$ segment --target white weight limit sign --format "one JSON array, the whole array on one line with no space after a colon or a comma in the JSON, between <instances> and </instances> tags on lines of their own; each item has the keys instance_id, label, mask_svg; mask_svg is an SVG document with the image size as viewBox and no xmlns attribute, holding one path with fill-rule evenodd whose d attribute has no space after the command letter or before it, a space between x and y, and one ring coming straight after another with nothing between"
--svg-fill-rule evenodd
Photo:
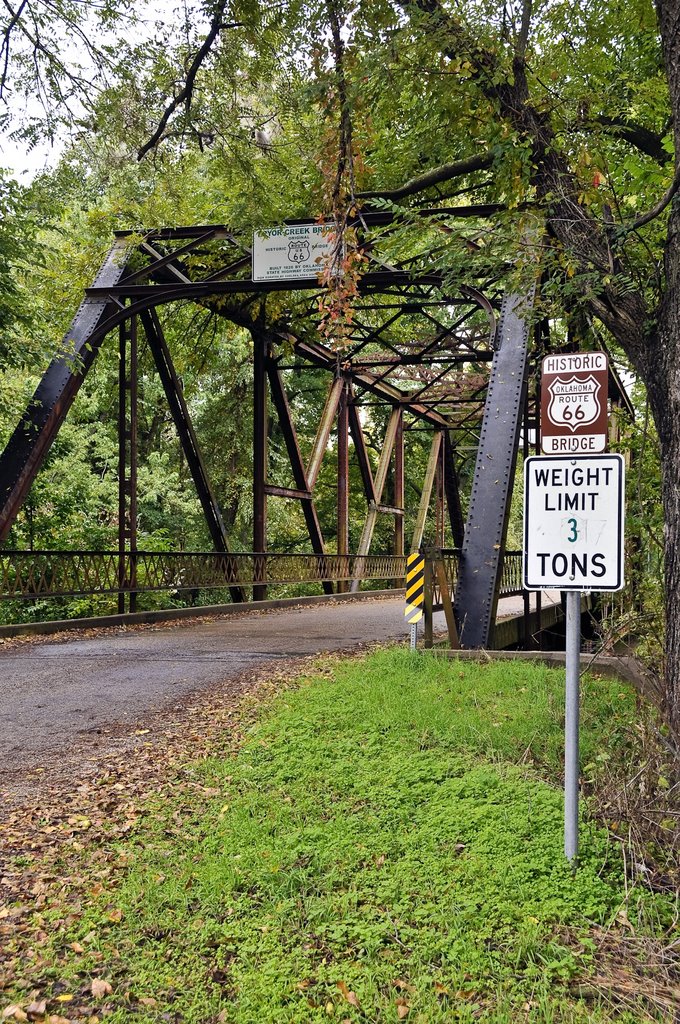
<instances>
[{"instance_id":1,"label":"white weight limit sign","mask_svg":"<svg viewBox=\"0 0 680 1024\"><path fill-rule=\"evenodd\" d=\"M581 591L616 591L624 586L624 461L621 455L528 457L524 467L524 585L527 590L555 589Z\"/></svg>"}]
</instances>

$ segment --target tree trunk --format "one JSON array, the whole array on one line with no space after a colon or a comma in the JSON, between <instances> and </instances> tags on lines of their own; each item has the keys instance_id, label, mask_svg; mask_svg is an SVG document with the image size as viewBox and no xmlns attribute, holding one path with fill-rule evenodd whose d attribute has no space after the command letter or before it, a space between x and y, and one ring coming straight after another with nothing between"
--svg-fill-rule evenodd
<instances>
[{"instance_id":1,"label":"tree trunk","mask_svg":"<svg viewBox=\"0 0 680 1024\"><path fill-rule=\"evenodd\" d=\"M661 447L662 485L662 496L664 512L664 597L666 633L665 641L664 690L665 717L680 742L680 382L676 381L671 387L661 408L655 414L658 427L664 431L665 439ZM676 345L680 337L680 321L676 321L673 328ZM674 388L675 398L670 400Z\"/></svg>"},{"instance_id":2,"label":"tree trunk","mask_svg":"<svg viewBox=\"0 0 680 1024\"><path fill-rule=\"evenodd\" d=\"M665 663L664 667L666 718L680 740L680 211L677 202L669 220L665 254L665 289L656 316L656 331L646 337L642 362L638 369L647 389L651 410L659 436L662 479L662 498L664 513L664 551Z\"/></svg>"}]
</instances>

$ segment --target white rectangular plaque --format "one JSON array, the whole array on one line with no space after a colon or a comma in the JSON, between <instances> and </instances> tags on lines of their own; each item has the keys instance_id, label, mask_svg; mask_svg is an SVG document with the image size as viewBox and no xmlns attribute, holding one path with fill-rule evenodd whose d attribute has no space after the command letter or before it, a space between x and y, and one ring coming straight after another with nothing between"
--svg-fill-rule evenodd
<instances>
[{"instance_id":1,"label":"white rectangular plaque","mask_svg":"<svg viewBox=\"0 0 680 1024\"><path fill-rule=\"evenodd\" d=\"M334 247L334 225L327 223L308 223L296 225L288 225L254 232L252 255L252 278L253 282L316 279L326 268Z\"/></svg>"}]
</instances>

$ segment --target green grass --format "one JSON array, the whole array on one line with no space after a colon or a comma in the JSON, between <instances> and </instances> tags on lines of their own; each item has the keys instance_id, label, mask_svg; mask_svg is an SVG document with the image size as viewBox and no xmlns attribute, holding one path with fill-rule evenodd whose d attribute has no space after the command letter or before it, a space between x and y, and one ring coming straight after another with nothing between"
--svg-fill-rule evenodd
<instances>
[{"instance_id":1,"label":"green grass","mask_svg":"<svg viewBox=\"0 0 680 1024\"><path fill-rule=\"evenodd\" d=\"M620 855L603 830L583 820L581 862L575 876L563 860L561 776L563 672L508 661L483 666L389 651L358 660L332 663L325 674L271 700L237 757L194 765L193 778L204 795L149 806L144 828L125 848L132 861L118 890L100 894L77 923L56 933L52 991L84 991L93 976L108 978L113 987L107 1021L122 1021L256 1024L329 1021L488 1022L636 1021L642 1018L581 1001L570 994L569 981L587 971L591 953L588 925L613 920L625 897ZM633 693L617 680L585 680L582 741L583 761L595 773L601 759L616 756L636 709ZM76 954L67 945L76 941L86 950Z\"/></svg>"}]
</instances>

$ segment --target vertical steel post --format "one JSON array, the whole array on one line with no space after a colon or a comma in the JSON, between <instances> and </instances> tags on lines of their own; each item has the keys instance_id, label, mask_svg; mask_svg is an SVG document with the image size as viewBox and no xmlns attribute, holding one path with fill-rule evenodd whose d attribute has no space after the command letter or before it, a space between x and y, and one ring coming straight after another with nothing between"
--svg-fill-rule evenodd
<instances>
[{"instance_id":1,"label":"vertical steel post","mask_svg":"<svg viewBox=\"0 0 680 1024\"><path fill-rule=\"evenodd\" d=\"M523 606L523 650L529 650L531 646L531 608L530 593L524 589L522 594Z\"/></svg>"},{"instance_id":2,"label":"vertical steel post","mask_svg":"<svg viewBox=\"0 0 680 1024\"><path fill-rule=\"evenodd\" d=\"M578 853L579 754L579 688L580 666L580 627L581 593L568 590L566 597L566 678L565 703L565 779L564 802L564 850L566 858L575 864Z\"/></svg>"},{"instance_id":3,"label":"vertical steel post","mask_svg":"<svg viewBox=\"0 0 680 1024\"><path fill-rule=\"evenodd\" d=\"M128 535L129 557L129 612L136 612L137 604L136 580L137 574L137 480L138 458L138 344L137 317L133 316L130 322L129 345L129 378L128 382L129 396L128 427L129 458L128 493Z\"/></svg>"},{"instance_id":4,"label":"vertical steel post","mask_svg":"<svg viewBox=\"0 0 680 1024\"><path fill-rule=\"evenodd\" d=\"M459 482L454 461L450 430L443 431L444 449L443 464L444 468L444 488L452 539L454 547L461 547L464 540L464 522L460 498Z\"/></svg>"},{"instance_id":5,"label":"vertical steel post","mask_svg":"<svg viewBox=\"0 0 680 1024\"><path fill-rule=\"evenodd\" d=\"M393 500L395 508L403 510L401 514L395 514L393 552L395 556L404 556L404 550L404 442L403 409L400 409L395 438L394 465L394 491ZM394 581L396 586L399 581Z\"/></svg>"},{"instance_id":6,"label":"vertical steel post","mask_svg":"<svg viewBox=\"0 0 680 1024\"><path fill-rule=\"evenodd\" d=\"M441 430L441 443L439 446L439 463L437 468L438 476L437 496L438 512L438 529L437 548L444 548L447 543L445 541L445 533L447 530L444 525L444 508L447 501L447 492L445 492L444 480L446 472L445 467L444 444L448 431Z\"/></svg>"},{"instance_id":7,"label":"vertical steel post","mask_svg":"<svg viewBox=\"0 0 680 1024\"><path fill-rule=\"evenodd\" d=\"M125 593L128 593L128 611L136 611L137 484L138 451L137 446L138 422L138 364L137 319L134 315L129 321L124 321L119 327L119 384L118 407L118 549L119 559L118 578L119 588L117 605L119 614L125 613L126 607Z\"/></svg>"},{"instance_id":8,"label":"vertical steel post","mask_svg":"<svg viewBox=\"0 0 680 1024\"><path fill-rule=\"evenodd\" d=\"M337 469L337 554L346 560L349 552L349 448L348 444L349 422L349 392L347 382L345 382L341 394L338 408L337 427L338 432L337 451L338 464ZM348 583L344 580L337 580L337 593L345 593L348 589ZM349 575L347 570L342 575Z\"/></svg>"},{"instance_id":9,"label":"vertical steel post","mask_svg":"<svg viewBox=\"0 0 680 1024\"><path fill-rule=\"evenodd\" d=\"M253 550L256 556L266 551L266 494L265 487L267 472L267 444L268 422L266 370L267 344L265 337L254 334L253 431ZM262 582L253 586L253 600L265 600L267 595L266 583ZM266 572L263 560L256 557L256 564L262 573Z\"/></svg>"},{"instance_id":10,"label":"vertical steel post","mask_svg":"<svg viewBox=\"0 0 680 1024\"><path fill-rule=\"evenodd\" d=\"M434 584L433 563L431 555L428 551L425 558L424 583L424 626L423 645L425 649L431 649L433 645L433 590Z\"/></svg>"},{"instance_id":11,"label":"vertical steel post","mask_svg":"<svg viewBox=\"0 0 680 1024\"><path fill-rule=\"evenodd\" d=\"M417 650L417 644L418 626L417 622L411 623L410 632L410 650L413 651Z\"/></svg>"},{"instance_id":12,"label":"vertical steel post","mask_svg":"<svg viewBox=\"0 0 680 1024\"><path fill-rule=\"evenodd\" d=\"M119 327L119 363L118 386L118 543L118 586L117 609L119 614L125 614L126 554L126 454L127 386L127 322L123 321Z\"/></svg>"}]
</instances>

